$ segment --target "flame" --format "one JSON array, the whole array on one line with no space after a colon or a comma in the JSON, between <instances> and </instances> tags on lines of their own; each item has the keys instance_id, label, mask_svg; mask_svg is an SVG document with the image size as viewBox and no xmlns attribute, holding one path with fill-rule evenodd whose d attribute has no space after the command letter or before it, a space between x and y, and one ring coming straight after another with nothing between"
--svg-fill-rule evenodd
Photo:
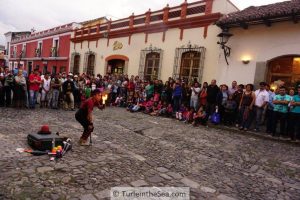
<instances>
[{"instance_id":1,"label":"flame","mask_svg":"<svg viewBox=\"0 0 300 200\"><path fill-rule=\"evenodd\" d=\"M107 101L108 96L109 95L105 94L102 96L102 103L105 104L106 99Z\"/></svg>"}]
</instances>

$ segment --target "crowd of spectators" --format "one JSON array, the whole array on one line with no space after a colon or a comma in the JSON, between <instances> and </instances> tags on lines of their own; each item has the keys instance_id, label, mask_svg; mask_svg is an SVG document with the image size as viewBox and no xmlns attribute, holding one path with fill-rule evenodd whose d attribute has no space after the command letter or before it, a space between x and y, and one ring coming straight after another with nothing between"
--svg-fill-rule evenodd
<instances>
[{"instance_id":1,"label":"crowd of spectators","mask_svg":"<svg viewBox=\"0 0 300 200\"><path fill-rule=\"evenodd\" d=\"M202 84L195 80L189 82L185 80L169 78L164 84L161 80L143 80L137 76L120 75L90 76L85 74L77 75L61 73L53 75L46 73L41 76L39 71L35 70L29 75L21 68L11 71L7 68L0 68L0 106L35 109L38 104L42 108L74 110L80 106L81 102L90 97L92 91L98 88L108 94L107 106L114 106L123 107L132 112L142 112L154 116L170 117L196 126L201 125L207 126L212 120L214 114L218 113L219 120L215 124L223 124L227 126L234 126L239 129L245 131L252 130L258 132L264 131L274 137L284 137L293 140L300 139L300 85L287 91L284 85L280 85L274 92L267 83L261 82L258 89L254 90L254 86L250 84L243 85L233 81L230 87L224 84L218 85L216 80L212 80L209 85L206 81ZM277 124L281 125L278 132L277 128Z\"/></svg>"}]
</instances>

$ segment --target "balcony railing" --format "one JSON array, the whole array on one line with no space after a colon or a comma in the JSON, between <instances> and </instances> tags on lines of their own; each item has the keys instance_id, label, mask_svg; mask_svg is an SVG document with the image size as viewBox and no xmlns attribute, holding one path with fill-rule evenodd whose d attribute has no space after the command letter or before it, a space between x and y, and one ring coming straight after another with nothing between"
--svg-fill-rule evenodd
<instances>
[{"instance_id":1,"label":"balcony railing","mask_svg":"<svg viewBox=\"0 0 300 200\"><path fill-rule=\"evenodd\" d=\"M37 48L36 50L35 48L35 55L36 57L40 57L41 55L41 49Z\"/></svg>"},{"instance_id":2,"label":"balcony railing","mask_svg":"<svg viewBox=\"0 0 300 200\"><path fill-rule=\"evenodd\" d=\"M196 17L205 15L206 9L206 1L198 1L198 2L182 4L182 5L174 7L168 7L168 6L161 10L155 11L149 11L144 14L140 15L133 15L126 18L114 21L109 21L105 23L82 28L75 30L74 38L84 37L88 35L95 35L100 34L104 37L111 32L116 31L120 31L128 29L133 28L141 27L149 25L155 25L161 23L165 23L175 21L180 19Z\"/></svg>"},{"instance_id":3,"label":"balcony railing","mask_svg":"<svg viewBox=\"0 0 300 200\"><path fill-rule=\"evenodd\" d=\"M53 47L51 48L50 57L58 57L58 51L57 47Z\"/></svg>"},{"instance_id":4,"label":"balcony railing","mask_svg":"<svg viewBox=\"0 0 300 200\"><path fill-rule=\"evenodd\" d=\"M19 58L25 58L26 56L26 51L24 50L22 50L19 55Z\"/></svg>"}]
</instances>

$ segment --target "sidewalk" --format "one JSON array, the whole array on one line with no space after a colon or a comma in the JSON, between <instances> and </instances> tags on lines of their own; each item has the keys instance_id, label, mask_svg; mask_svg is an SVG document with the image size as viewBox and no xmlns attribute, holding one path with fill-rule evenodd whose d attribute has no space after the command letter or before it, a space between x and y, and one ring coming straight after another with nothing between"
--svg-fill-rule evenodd
<instances>
[{"instance_id":1,"label":"sidewalk","mask_svg":"<svg viewBox=\"0 0 300 200\"><path fill-rule=\"evenodd\" d=\"M251 129L247 131L243 131L233 126L215 125L209 122L208 125L209 128L214 128L216 129L230 131L236 134L242 134L264 139L274 141L285 143L288 143L294 145L300 146L300 140L292 141L290 138L276 137L271 136L271 135L264 132L263 131L259 132L252 131Z\"/></svg>"}]
</instances>

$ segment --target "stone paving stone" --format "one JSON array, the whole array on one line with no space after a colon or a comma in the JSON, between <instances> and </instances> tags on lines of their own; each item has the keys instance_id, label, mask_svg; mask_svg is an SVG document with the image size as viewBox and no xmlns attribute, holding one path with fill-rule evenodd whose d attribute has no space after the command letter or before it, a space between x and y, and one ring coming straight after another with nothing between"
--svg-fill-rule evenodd
<instances>
[{"instance_id":1,"label":"stone paving stone","mask_svg":"<svg viewBox=\"0 0 300 200\"><path fill-rule=\"evenodd\" d=\"M157 168L156 169L156 170L162 173L168 172L169 170L163 167L159 167Z\"/></svg>"},{"instance_id":2,"label":"stone paving stone","mask_svg":"<svg viewBox=\"0 0 300 200\"><path fill-rule=\"evenodd\" d=\"M234 198L230 197L223 194L221 194L217 196L217 199L222 200L237 200Z\"/></svg>"},{"instance_id":3,"label":"stone paving stone","mask_svg":"<svg viewBox=\"0 0 300 200\"><path fill-rule=\"evenodd\" d=\"M268 177L265 179L276 184L282 184L282 181L278 179L274 178L270 178Z\"/></svg>"},{"instance_id":4,"label":"stone paving stone","mask_svg":"<svg viewBox=\"0 0 300 200\"><path fill-rule=\"evenodd\" d=\"M148 185L147 182L146 182L143 180L136 180L138 181L134 181L130 183L133 187L138 187L147 186Z\"/></svg>"},{"instance_id":5,"label":"stone paving stone","mask_svg":"<svg viewBox=\"0 0 300 200\"><path fill-rule=\"evenodd\" d=\"M146 160L143 156L136 154L132 152L126 152L129 154L134 158L140 161L146 161Z\"/></svg>"},{"instance_id":6,"label":"stone paving stone","mask_svg":"<svg viewBox=\"0 0 300 200\"><path fill-rule=\"evenodd\" d=\"M225 165L229 167L233 167L233 164L231 163L225 163Z\"/></svg>"},{"instance_id":7,"label":"stone paving stone","mask_svg":"<svg viewBox=\"0 0 300 200\"><path fill-rule=\"evenodd\" d=\"M156 175L154 176L153 176L149 178L148 179L149 182L154 183L159 183L164 181L165 180L160 177L161 176Z\"/></svg>"},{"instance_id":8,"label":"stone paving stone","mask_svg":"<svg viewBox=\"0 0 300 200\"><path fill-rule=\"evenodd\" d=\"M217 191L214 189L209 187L205 187L203 185L200 189L204 192L209 193L214 193Z\"/></svg>"},{"instance_id":9,"label":"stone paving stone","mask_svg":"<svg viewBox=\"0 0 300 200\"><path fill-rule=\"evenodd\" d=\"M160 173L159 175L163 178L167 180L172 180L172 177L171 177L166 174Z\"/></svg>"},{"instance_id":10,"label":"stone paving stone","mask_svg":"<svg viewBox=\"0 0 300 200\"><path fill-rule=\"evenodd\" d=\"M180 179L184 177L180 174L175 172L167 172L166 174L174 178L175 179Z\"/></svg>"},{"instance_id":11,"label":"stone paving stone","mask_svg":"<svg viewBox=\"0 0 300 200\"><path fill-rule=\"evenodd\" d=\"M50 172L48 171L52 171L55 170L51 167L38 167L37 170L37 172L41 173Z\"/></svg>"},{"instance_id":12,"label":"stone paving stone","mask_svg":"<svg viewBox=\"0 0 300 200\"><path fill-rule=\"evenodd\" d=\"M86 161L78 160L80 161L76 161L69 163L69 164L74 167L84 165L88 163Z\"/></svg>"},{"instance_id":13,"label":"stone paving stone","mask_svg":"<svg viewBox=\"0 0 300 200\"><path fill-rule=\"evenodd\" d=\"M283 162L282 164L286 165L290 167L300 169L300 165L298 164L297 164L290 162Z\"/></svg>"},{"instance_id":14,"label":"stone paving stone","mask_svg":"<svg viewBox=\"0 0 300 200\"><path fill-rule=\"evenodd\" d=\"M185 177L186 178L181 179L181 182L188 186L192 188L198 188L200 185L196 182L190 179Z\"/></svg>"},{"instance_id":15,"label":"stone paving stone","mask_svg":"<svg viewBox=\"0 0 300 200\"><path fill-rule=\"evenodd\" d=\"M285 183L284 185L286 186L300 191L300 183L296 184Z\"/></svg>"},{"instance_id":16,"label":"stone paving stone","mask_svg":"<svg viewBox=\"0 0 300 200\"><path fill-rule=\"evenodd\" d=\"M259 168L259 166L255 165L253 165L250 169L249 171L252 172L256 172Z\"/></svg>"},{"instance_id":17,"label":"stone paving stone","mask_svg":"<svg viewBox=\"0 0 300 200\"><path fill-rule=\"evenodd\" d=\"M95 196L99 199L111 198L110 197L110 189L106 189L104 190L103 190L99 192L95 193Z\"/></svg>"},{"instance_id":18,"label":"stone paving stone","mask_svg":"<svg viewBox=\"0 0 300 200\"><path fill-rule=\"evenodd\" d=\"M70 182L72 178L69 176L65 177L64 177L60 180L64 183L69 183Z\"/></svg>"},{"instance_id":19,"label":"stone paving stone","mask_svg":"<svg viewBox=\"0 0 300 200\"><path fill-rule=\"evenodd\" d=\"M86 194L82 196L81 195L80 200L97 200L93 194Z\"/></svg>"}]
</instances>

